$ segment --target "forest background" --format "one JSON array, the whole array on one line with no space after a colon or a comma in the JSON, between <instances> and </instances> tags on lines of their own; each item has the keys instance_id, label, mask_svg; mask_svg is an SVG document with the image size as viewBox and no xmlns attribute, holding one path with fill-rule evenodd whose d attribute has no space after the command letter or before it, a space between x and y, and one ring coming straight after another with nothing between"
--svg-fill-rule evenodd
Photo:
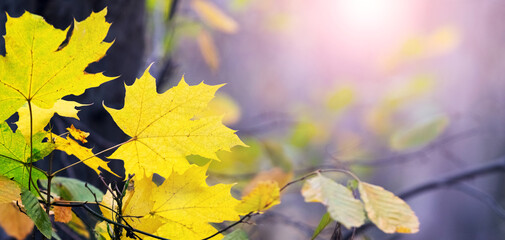
<instances>
[{"instance_id":1,"label":"forest background","mask_svg":"<svg viewBox=\"0 0 505 240\"><path fill-rule=\"evenodd\" d=\"M102 61L89 67L90 71L121 77L74 99L83 103L95 103L79 114L80 122L58 117L53 120L54 127L64 128L69 122L88 132L97 152L127 139L98 102L116 108L122 108L124 96L124 83L131 84L151 62L155 62L151 72L158 80L159 92L176 84L182 75L193 84L204 81L208 84L226 83L216 111L223 105L236 110L226 113L228 123L252 147L244 151L249 158L236 165L210 169L210 176L220 181L246 183L258 172L288 165L297 174L320 168L348 167L363 179L397 193L448 174L490 162L503 156L505 90L503 46L505 35L499 23L503 21L504 4L497 1L436 1L377 1L315 1L308 4L301 1L251 1L243 0L211 1L227 18L216 23L202 16L190 1L13 1L5 0L0 3L0 12L20 17L24 10L44 16L49 23L63 30L73 19L82 20L92 13L108 7L107 20L113 23L107 39L116 41ZM442 186L406 199L421 220L421 231L415 235L394 235L398 239L498 239L505 230L504 192L502 188L503 174L486 174L446 187ZM256 225L251 237L259 239L307 239L325 211L323 206L305 203L298 190L284 193L281 205L254 219ZM69 170L67 174L104 187L84 165ZM366 233L379 239L391 238L373 229ZM5 34L5 14L0 16L0 34ZM0 53L5 54L3 39L0 39ZM320 237L332 235L330 229ZM120 163L112 168L121 169Z\"/></svg>"}]
</instances>

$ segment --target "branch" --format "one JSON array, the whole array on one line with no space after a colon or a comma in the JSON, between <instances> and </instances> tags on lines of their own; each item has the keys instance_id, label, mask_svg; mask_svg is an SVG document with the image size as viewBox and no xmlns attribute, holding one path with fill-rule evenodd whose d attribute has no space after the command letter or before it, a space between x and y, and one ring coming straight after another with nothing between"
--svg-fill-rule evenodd
<instances>
[{"instance_id":1,"label":"branch","mask_svg":"<svg viewBox=\"0 0 505 240\"><path fill-rule=\"evenodd\" d=\"M505 171L505 156L497 159L496 160L455 172L456 173L447 174L438 178L419 185L405 191L397 195L404 200L409 198L431 190L450 186L466 180L496 172L501 172ZM360 234L369 228L374 225L371 223L367 223L357 229L355 234ZM350 239L352 233L347 233L344 239Z\"/></svg>"},{"instance_id":2,"label":"branch","mask_svg":"<svg viewBox=\"0 0 505 240\"><path fill-rule=\"evenodd\" d=\"M126 225L121 224L106 218L102 216L98 213L93 210L86 205L83 205L83 208L90 213L99 219L100 219L109 223L123 228L134 232L138 232L138 233L158 239L165 240L169 240L169 239L158 236L139 230Z\"/></svg>"},{"instance_id":3,"label":"branch","mask_svg":"<svg viewBox=\"0 0 505 240\"><path fill-rule=\"evenodd\" d=\"M251 212L241 218L239 221L235 222L227 227L222 229L214 234L206 238L202 239L203 240L207 240L213 238L213 237L218 235L224 232L245 221L253 216L258 214L259 213Z\"/></svg>"}]
</instances>

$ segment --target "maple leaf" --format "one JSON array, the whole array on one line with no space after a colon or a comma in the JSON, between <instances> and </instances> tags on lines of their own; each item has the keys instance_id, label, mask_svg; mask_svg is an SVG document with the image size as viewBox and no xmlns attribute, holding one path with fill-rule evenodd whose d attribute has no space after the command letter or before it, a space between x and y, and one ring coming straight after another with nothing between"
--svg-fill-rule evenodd
<instances>
[{"instance_id":1,"label":"maple leaf","mask_svg":"<svg viewBox=\"0 0 505 240\"><path fill-rule=\"evenodd\" d=\"M36 106L32 106L32 115L33 119L30 121L30 112L29 108L26 104L18 110L19 119L16 123L20 132L24 135L26 140L30 139L30 126L32 126L33 133L37 133L43 130L55 113L57 113L61 116L66 117L70 117L79 120L77 114L79 110L75 109L75 107L87 106L85 104L80 104L76 102L70 101L61 100L57 100L53 106L53 107L48 109L40 108ZM29 122L32 121L32 124Z\"/></svg>"},{"instance_id":2,"label":"maple leaf","mask_svg":"<svg viewBox=\"0 0 505 240\"><path fill-rule=\"evenodd\" d=\"M6 122L0 124L0 174L10 178L19 183L27 189L29 185L29 171L30 147L25 140L24 136L19 131L13 132ZM54 149L54 145L49 142L43 142L46 133L38 133L33 136L33 163L48 155ZM38 179L42 179L46 178L44 172L37 168L33 167L32 170L32 178L35 183ZM37 193L35 189L32 189L33 193Z\"/></svg>"},{"instance_id":3,"label":"maple leaf","mask_svg":"<svg viewBox=\"0 0 505 240\"><path fill-rule=\"evenodd\" d=\"M17 183L13 181L6 177L0 175L0 204L3 203L10 203L15 200L20 200L20 196L19 198L21 192L20 188Z\"/></svg>"},{"instance_id":4,"label":"maple leaf","mask_svg":"<svg viewBox=\"0 0 505 240\"><path fill-rule=\"evenodd\" d=\"M134 228L170 239L200 239L210 236L218 231L208 223L212 222L233 221L239 220L238 213L233 209L239 202L230 195L232 184L218 184L210 187L206 183L206 173L208 165L201 167L193 165L181 174L174 172L159 186L152 182L151 177L136 178L134 190L128 190L123 200L122 216L138 216L136 217L124 217L124 220ZM111 193L106 193L101 204L113 209L117 209L117 205L113 201ZM105 217L114 217L111 211L105 207L101 207L102 212Z\"/></svg>"},{"instance_id":5,"label":"maple leaf","mask_svg":"<svg viewBox=\"0 0 505 240\"><path fill-rule=\"evenodd\" d=\"M0 121L4 121L28 101L41 108L51 108L58 99L70 94L79 95L83 93L85 89L98 86L102 83L114 79L105 76L101 73L93 74L85 72L85 68L91 63L97 61L103 57L112 43L103 42L109 28L110 24L105 21L106 9L99 12L93 13L86 19L80 22L74 21L73 29L67 44L62 45L67 36L67 30L56 29L44 21L43 17L26 12L20 18L14 18L7 16L5 41L6 55L0 57Z\"/></svg>"},{"instance_id":6,"label":"maple leaf","mask_svg":"<svg viewBox=\"0 0 505 240\"><path fill-rule=\"evenodd\" d=\"M205 117L194 119L195 115L205 109L209 101L213 98L216 90L223 85L211 86L201 83L195 86L190 86L182 79L178 85L161 94L157 94L155 80L149 73L149 67L141 77L132 86L126 86L125 106L119 110L105 107L117 124L131 139L117 149L109 158L114 159L122 159L125 163L126 174L134 173L141 176L157 173L165 177L171 174L174 169L180 173L189 168L189 164L185 157L189 155L199 155L206 158L218 160L216 152L220 150L230 151L230 148L236 145L244 145L240 139L235 135L235 131L224 126L221 122L221 117Z\"/></svg>"},{"instance_id":7,"label":"maple leaf","mask_svg":"<svg viewBox=\"0 0 505 240\"><path fill-rule=\"evenodd\" d=\"M244 196L240 204L235 207L236 211L242 214L246 214L250 212L259 212L261 213L274 206L280 203L280 190L277 182L273 181L263 181L257 183L255 187L250 192L250 193Z\"/></svg>"}]
</instances>

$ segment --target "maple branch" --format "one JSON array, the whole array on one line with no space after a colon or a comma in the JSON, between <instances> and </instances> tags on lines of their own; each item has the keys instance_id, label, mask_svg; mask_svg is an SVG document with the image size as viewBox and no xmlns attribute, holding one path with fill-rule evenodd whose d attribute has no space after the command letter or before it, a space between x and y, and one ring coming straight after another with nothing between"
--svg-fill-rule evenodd
<instances>
[{"instance_id":1,"label":"maple branch","mask_svg":"<svg viewBox=\"0 0 505 240\"><path fill-rule=\"evenodd\" d=\"M360 159L356 159L349 161L349 165L357 166L370 167L381 167L385 166L389 164L396 164L406 162L412 159L415 157L440 148L448 144L463 140L463 139L473 137L480 133L484 130L477 128L473 128L467 130L456 133L452 135L447 136L433 142L418 150L413 151L385 157L378 158L371 160ZM336 156L332 156L333 159L338 159Z\"/></svg>"},{"instance_id":2,"label":"maple branch","mask_svg":"<svg viewBox=\"0 0 505 240\"><path fill-rule=\"evenodd\" d=\"M93 215L97 218L107 222L116 226L118 226L134 232L135 232L158 239L165 240L171 240L166 238L165 238L155 235L136 229L130 226L125 225L106 218L102 216L98 213L93 210L86 205L81 206L87 211Z\"/></svg>"},{"instance_id":3,"label":"maple branch","mask_svg":"<svg viewBox=\"0 0 505 240\"><path fill-rule=\"evenodd\" d=\"M454 173L450 173L433 180L424 183L413 187L397 195L401 198L405 200L409 198L428 191L444 187L449 187L456 184L466 180L497 172L505 172L505 156L504 156L493 161L482 164L465 169ZM374 225L370 222L358 228L357 228L355 233L356 235L360 234ZM349 232L343 239L350 239L350 235Z\"/></svg>"}]
</instances>

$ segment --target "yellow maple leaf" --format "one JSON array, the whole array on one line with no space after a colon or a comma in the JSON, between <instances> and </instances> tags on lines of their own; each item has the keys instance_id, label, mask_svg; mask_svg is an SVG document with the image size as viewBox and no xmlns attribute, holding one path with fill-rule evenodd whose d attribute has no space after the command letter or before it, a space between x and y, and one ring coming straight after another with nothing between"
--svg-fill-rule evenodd
<instances>
[{"instance_id":1,"label":"yellow maple leaf","mask_svg":"<svg viewBox=\"0 0 505 240\"><path fill-rule=\"evenodd\" d=\"M92 74L85 72L85 68L91 63L97 61L103 57L112 43L103 42L109 28L110 24L105 21L106 9L99 12L93 13L86 19L80 22L75 21L73 27L68 44L62 45L67 36L67 30L56 29L50 25L40 16L25 12L20 18L14 18L7 16L5 41L6 55L0 57L0 98L0 121L4 121L14 113L28 101L39 107L47 109L52 107L57 100L67 95L80 95L88 88L95 87L114 78L104 76L102 73Z\"/></svg>"},{"instance_id":2,"label":"yellow maple leaf","mask_svg":"<svg viewBox=\"0 0 505 240\"><path fill-rule=\"evenodd\" d=\"M136 178L134 189L128 190L123 200L123 207L121 211L123 216L137 216L135 217L124 217L124 220L134 228L170 239L200 239L210 236L218 231L208 223L213 222L234 221L239 220L238 213L233 209L239 202L230 195L232 184L219 184L212 186L206 185L206 172L208 165L201 167L193 165L181 174L174 172L159 186L153 183L150 177ZM112 209L117 209L117 205L113 201L111 193L107 193L103 199L102 204ZM102 212L105 217L115 217L111 210L105 207L101 207Z\"/></svg>"},{"instance_id":3,"label":"yellow maple leaf","mask_svg":"<svg viewBox=\"0 0 505 240\"><path fill-rule=\"evenodd\" d=\"M398 197L381 187L363 182L359 182L358 188L369 219L380 229L386 233L415 233L419 231L419 220L408 204Z\"/></svg>"},{"instance_id":4,"label":"yellow maple leaf","mask_svg":"<svg viewBox=\"0 0 505 240\"><path fill-rule=\"evenodd\" d=\"M263 212L268 209L280 203L280 190L277 181L263 181L257 183L254 189L252 189L248 195L244 196L240 204L235 208L237 212L242 214L246 214L250 212Z\"/></svg>"},{"instance_id":5,"label":"yellow maple leaf","mask_svg":"<svg viewBox=\"0 0 505 240\"><path fill-rule=\"evenodd\" d=\"M86 106L86 104L81 104L76 102L61 100L61 99L56 101L52 108L46 109L35 106L32 106L32 117L33 115L32 125L33 133L41 132L56 112L58 115L65 117L70 117L79 120L77 113L80 111L75 108L77 107ZM27 142L30 137L30 114L29 107L26 105L18 109L19 119L16 123L20 131L27 140Z\"/></svg>"},{"instance_id":6,"label":"yellow maple leaf","mask_svg":"<svg viewBox=\"0 0 505 240\"><path fill-rule=\"evenodd\" d=\"M240 139L235 135L235 131L228 128L221 123L221 117L208 117L193 119L195 115L205 109L209 101L213 98L216 90L223 85L211 86L201 83L195 86L190 86L182 79L178 85L161 94L157 94L155 80L149 73L149 67L140 79L130 86L126 86L125 106L119 110L105 107L117 124L131 139L117 149L109 158L114 159L122 159L125 163L126 174L147 175L157 173L165 177L169 176L174 169L180 173L188 168L189 164L185 157L191 155L199 155L206 158L218 160L216 152L220 150L230 151L230 148L236 145L244 145Z\"/></svg>"},{"instance_id":7,"label":"yellow maple leaf","mask_svg":"<svg viewBox=\"0 0 505 240\"><path fill-rule=\"evenodd\" d=\"M82 143L86 143L88 142L86 138L90 135L89 134L88 132L85 132L79 129L76 129L73 124L72 124L70 128L67 128L67 130L73 138L82 142Z\"/></svg>"},{"instance_id":8,"label":"yellow maple leaf","mask_svg":"<svg viewBox=\"0 0 505 240\"><path fill-rule=\"evenodd\" d=\"M69 138L68 136L65 138L52 134L47 137L52 137L57 150L63 151L69 155L73 155L77 157L81 161L89 167L92 168L98 175L102 172L98 169L101 168L113 174L118 177L120 177L115 173L108 167L107 162L95 156L91 149L82 146L77 142Z\"/></svg>"}]
</instances>

